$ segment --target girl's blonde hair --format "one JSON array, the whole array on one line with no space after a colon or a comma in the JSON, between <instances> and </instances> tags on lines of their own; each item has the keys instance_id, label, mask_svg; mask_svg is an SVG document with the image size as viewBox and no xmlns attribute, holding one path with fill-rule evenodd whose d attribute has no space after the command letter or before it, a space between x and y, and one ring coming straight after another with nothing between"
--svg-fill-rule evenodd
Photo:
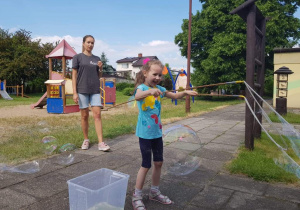
<instances>
[{"instance_id":1,"label":"girl's blonde hair","mask_svg":"<svg viewBox=\"0 0 300 210\"><path fill-rule=\"evenodd\" d=\"M164 67L160 60L151 60L149 61L143 65L141 70L136 74L135 84L135 88L137 88L139 85L144 83L145 81L144 71L145 72L151 71L150 70L151 66L153 65L157 65L161 66L162 70Z\"/></svg>"},{"instance_id":2,"label":"girl's blonde hair","mask_svg":"<svg viewBox=\"0 0 300 210\"><path fill-rule=\"evenodd\" d=\"M91 35L87 35L83 37L83 44L86 40L86 39L90 37L94 39L95 40L93 36ZM82 44L82 52L84 52L84 46Z\"/></svg>"}]
</instances>

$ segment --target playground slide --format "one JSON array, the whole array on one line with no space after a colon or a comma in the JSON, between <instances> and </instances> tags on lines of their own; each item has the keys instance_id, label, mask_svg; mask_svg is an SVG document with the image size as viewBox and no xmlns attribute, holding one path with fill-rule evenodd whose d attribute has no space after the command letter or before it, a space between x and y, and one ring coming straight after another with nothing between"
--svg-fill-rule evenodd
<instances>
[{"instance_id":1,"label":"playground slide","mask_svg":"<svg viewBox=\"0 0 300 210\"><path fill-rule=\"evenodd\" d=\"M2 97L6 100L13 100L13 98L11 98L5 90L0 90L0 93Z\"/></svg>"},{"instance_id":2,"label":"playground slide","mask_svg":"<svg viewBox=\"0 0 300 210\"><path fill-rule=\"evenodd\" d=\"M47 104L47 92L36 102L38 103L32 104L29 106L33 109L37 107L42 108Z\"/></svg>"}]
</instances>

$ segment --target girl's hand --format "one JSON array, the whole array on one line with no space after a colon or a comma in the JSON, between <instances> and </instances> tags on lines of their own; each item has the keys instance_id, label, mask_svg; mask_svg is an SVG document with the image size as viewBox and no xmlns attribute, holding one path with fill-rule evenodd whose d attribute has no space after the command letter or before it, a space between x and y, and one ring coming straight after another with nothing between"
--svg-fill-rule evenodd
<instances>
[{"instance_id":1,"label":"girl's hand","mask_svg":"<svg viewBox=\"0 0 300 210\"><path fill-rule=\"evenodd\" d=\"M150 94L151 95L155 97L157 97L163 94L159 89L153 88L155 89L151 89L149 90Z\"/></svg>"},{"instance_id":2,"label":"girl's hand","mask_svg":"<svg viewBox=\"0 0 300 210\"><path fill-rule=\"evenodd\" d=\"M185 90L185 94L188 95L195 96L199 94L195 91L189 90Z\"/></svg>"}]
</instances>

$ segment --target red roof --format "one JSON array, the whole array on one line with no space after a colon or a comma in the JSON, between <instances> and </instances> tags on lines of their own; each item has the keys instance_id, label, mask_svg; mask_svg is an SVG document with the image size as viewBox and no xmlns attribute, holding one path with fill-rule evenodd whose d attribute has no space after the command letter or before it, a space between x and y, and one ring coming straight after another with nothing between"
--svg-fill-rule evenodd
<instances>
[{"instance_id":1,"label":"red roof","mask_svg":"<svg viewBox=\"0 0 300 210\"><path fill-rule=\"evenodd\" d=\"M46 58L51 58L62 59L62 57L66 57L66 59L72 59L74 55L76 55L77 54L71 46L64 40L63 39L49 55L46 55Z\"/></svg>"}]
</instances>

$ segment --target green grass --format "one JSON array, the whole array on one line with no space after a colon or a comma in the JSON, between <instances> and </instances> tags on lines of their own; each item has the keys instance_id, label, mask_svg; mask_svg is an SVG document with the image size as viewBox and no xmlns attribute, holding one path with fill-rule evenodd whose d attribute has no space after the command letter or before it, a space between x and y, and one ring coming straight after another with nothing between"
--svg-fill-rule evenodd
<instances>
[{"instance_id":1,"label":"green grass","mask_svg":"<svg viewBox=\"0 0 300 210\"><path fill-rule=\"evenodd\" d=\"M292 124L300 124L300 115L295 113L289 112L285 115L282 115L283 118L288 122ZM273 122L279 122L280 124L280 121L275 113L271 113L268 115L269 117L272 121Z\"/></svg>"},{"instance_id":2,"label":"green grass","mask_svg":"<svg viewBox=\"0 0 300 210\"><path fill-rule=\"evenodd\" d=\"M7 107L22 105L29 105L37 102L43 94L44 93L38 93L36 94L29 94L27 95L31 98L20 97L20 96L17 97L13 95L9 95L14 99L12 100L6 100L2 98L0 98L0 108Z\"/></svg>"},{"instance_id":3,"label":"green grass","mask_svg":"<svg viewBox=\"0 0 300 210\"><path fill-rule=\"evenodd\" d=\"M43 151L44 144L41 143L41 140L44 136L49 135L56 137L58 148L67 143L75 144L78 147L80 147L83 139L80 122L80 114L74 115L63 114L61 115L50 115L46 117L26 117L10 118L0 121L0 158L0 162L15 163L46 157ZM125 134L134 133L137 121L138 109L131 109L125 104L117 108L113 108L106 112L102 111L103 133L104 140L109 142L109 139ZM217 108L244 102L240 100L210 101L195 100L195 104L191 102L191 114L185 114L185 100L178 100L178 106L173 105L170 99L162 99L162 118L163 124L189 117L199 115L204 112L215 110ZM92 144L96 143L97 137L95 132L93 118L90 118L89 136ZM19 105L24 104L24 100L28 104L36 102L40 96L35 96L34 101L32 97L28 103L27 99L21 99L12 101ZM117 104L128 101L129 96L125 96L121 93L117 91ZM39 125L39 122L45 122L43 126ZM50 132L42 132L46 128ZM4 131L1 127L6 127ZM56 149L55 153L59 152Z\"/></svg>"},{"instance_id":4,"label":"green grass","mask_svg":"<svg viewBox=\"0 0 300 210\"><path fill-rule=\"evenodd\" d=\"M243 174L256 180L270 182L279 182L299 184L299 179L293 174L288 172L276 165L273 159L278 158L281 152L265 133L262 133L261 139L255 139L255 146L253 151L250 151L241 146L239 153L237 157L227 165L227 169L232 173L239 174ZM300 163L299 159L294 154L292 150L288 150L287 153L299 163ZM278 142L280 137L272 134L273 139Z\"/></svg>"},{"instance_id":5,"label":"green grass","mask_svg":"<svg viewBox=\"0 0 300 210\"><path fill-rule=\"evenodd\" d=\"M29 98L21 97L17 97L13 95L9 95L14 99L12 100L6 100L2 98L0 98L0 108L7 107L22 105L29 105L37 102L41 97L44 93L38 93L36 94L25 94L30 97ZM127 101L129 97L128 96L124 96L121 92L117 91L116 94L116 103L122 103ZM69 105L75 104L71 96L68 96L66 100L66 104Z\"/></svg>"}]
</instances>

